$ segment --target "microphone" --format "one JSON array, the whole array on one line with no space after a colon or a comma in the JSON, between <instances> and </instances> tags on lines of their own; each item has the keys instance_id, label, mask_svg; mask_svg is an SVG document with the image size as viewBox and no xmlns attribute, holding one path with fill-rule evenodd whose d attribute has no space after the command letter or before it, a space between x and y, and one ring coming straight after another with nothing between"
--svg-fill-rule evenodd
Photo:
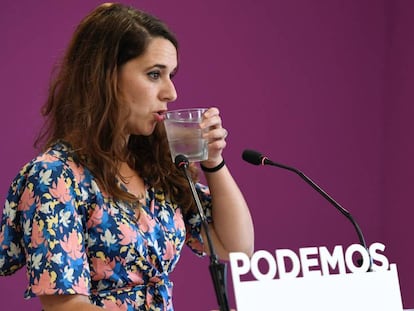
<instances>
[{"instance_id":1,"label":"microphone","mask_svg":"<svg viewBox=\"0 0 414 311\"><path fill-rule=\"evenodd\" d=\"M299 173L299 171L292 167L287 166L282 164L270 161L267 157L256 151L247 149L243 151L242 156L243 160L244 160L249 163L255 165L272 165L298 173ZM302 175L304 174L299 174Z\"/></svg>"},{"instance_id":2,"label":"microphone","mask_svg":"<svg viewBox=\"0 0 414 311\"><path fill-rule=\"evenodd\" d=\"M182 169L184 168L187 169L189 165L189 161L187 157L181 154L178 154L175 158L175 164L177 168Z\"/></svg>"},{"instance_id":3,"label":"microphone","mask_svg":"<svg viewBox=\"0 0 414 311\"><path fill-rule=\"evenodd\" d=\"M275 162L271 161L269 158L254 150L247 149L242 152L242 159L251 164L256 165L269 165L274 166L291 171L297 174L327 200L340 212L351 222L355 229L357 233L360 243L368 252L369 258L370 256L368 271L371 271L372 265L372 261L371 256L369 252L363 235L361 230L359 226L350 213L337 202L323 190L313 181L302 172L296 168ZM359 263L362 265L362 262Z\"/></svg>"},{"instance_id":4,"label":"microphone","mask_svg":"<svg viewBox=\"0 0 414 311\"><path fill-rule=\"evenodd\" d=\"M209 247L210 253L210 264L209 268L213 283L218 303L220 307L220 311L230 311L228 302L227 295L226 265L220 262L216 253L214 247L211 237L208 225L208 221L203 209L193 181L188 171L189 161L187 157L181 154L179 154L175 157L174 162L177 168L182 171L186 178L190 187L192 194L196 204L199 215L202 221L202 225L205 231Z\"/></svg>"}]
</instances>

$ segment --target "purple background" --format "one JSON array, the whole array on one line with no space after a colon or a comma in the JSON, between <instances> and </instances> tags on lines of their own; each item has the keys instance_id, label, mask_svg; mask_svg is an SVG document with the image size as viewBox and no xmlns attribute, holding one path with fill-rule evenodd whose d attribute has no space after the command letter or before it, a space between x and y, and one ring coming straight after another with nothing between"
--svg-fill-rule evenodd
<instances>
[{"instance_id":1,"label":"purple background","mask_svg":"<svg viewBox=\"0 0 414 311\"><path fill-rule=\"evenodd\" d=\"M181 43L180 71L175 81L180 97L170 107L218 106L229 134L225 158L247 199L255 222L256 250L263 249L273 252L277 248L288 248L296 251L298 247L348 245L359 242L350 222L295 174L275 168L250 166L240 158L244 148L258 149L275 161L299 168L321 186L352 214L363 230L367 243L381 242L386 245L385 255L398 266L404 308L414 308L413 231L414 212L411 199L414 170L413 122L414 76L414 2L409 0L300 0L290 1L268 0L213 0L151 1L128 1L164 19L176 33ZM31 144L41 124L39 110L44 100L52 67L63 51L75 27L82 17L100 2L79 0L61 0L29 1L1 0L0 19L0 90L2 101L0 109L0 132L1 160L0 199L3 203L10 182L23 164L35 154ZM172 277L175 283L174 298L176 310L209 310L217 306L208 271L208 259L199 259L186 250ZM23 301L25 282L24 270L15 276L0 279L1 310L40 310L38 299ZM232 285L230 281L229 292L231 303L234 307Z\"/></svg>"}]
</instances>

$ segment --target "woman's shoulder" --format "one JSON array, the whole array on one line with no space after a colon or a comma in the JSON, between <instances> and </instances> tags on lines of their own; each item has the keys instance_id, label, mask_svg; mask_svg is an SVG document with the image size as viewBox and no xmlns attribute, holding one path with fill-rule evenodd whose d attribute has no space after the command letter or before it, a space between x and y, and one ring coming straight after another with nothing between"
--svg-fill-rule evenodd
<instances>
[{"instance_id":1,"label":"woman's shoulder","mask_svg":"<svg viewBox=\"0 0 414 311\"><path fill-rule=\"evenodd\" d=\"M23 167L11 183L7 196L6 201L13 206L18 206L22 199L40 198L44 201L57 199L58 201L67 200L83 200L85 195L95 194L99 189L94 181L94 179L90 172L77 162L71 148L65 144L57 143L41 153L25 165Z\"/></svg>"},{"instance_id":2,"label":"woman's shoulder","mask_svg":"<svg viewBox=\"0 0 414 311\"><path fill-rule=\"evenodd\" d=\"M35 179L47 184L63 177L71 179L78 179L78 182L85 178L85 169L76 159L76 154L68 144L63 142L57 142L28 162L21 168L14 181L13 184L20 183L26 181Z\"/></svg>"},{"instance_id":3,"label":"woman's shoulder","mask_svg":"<svg viewBox=\"0 0 414 311\"><path fill-rule=\"evenodd\" d=\"M73 162L79 166L76 153L68 143L62 141L58 141L50 146L49 148L35 157L31 162L31 163L35 164L40 163L43 165L55 165L59 166L64 165L68 165Z\"/></svg>"}]
</instances>

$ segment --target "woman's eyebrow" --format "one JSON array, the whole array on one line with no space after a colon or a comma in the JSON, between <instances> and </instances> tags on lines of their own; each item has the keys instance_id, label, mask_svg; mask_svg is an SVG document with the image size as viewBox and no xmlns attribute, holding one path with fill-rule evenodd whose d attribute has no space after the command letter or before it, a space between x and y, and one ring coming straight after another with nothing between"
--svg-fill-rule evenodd
<instances>
[{"instance_id":1,"label":"woman's eyebrow","mask_svg":"<svg viewBox=\"0 0 414 311\"><path fill-rule=\"evenodd\" d=\"M166 65L162 64L155 64L150 66L146 69L149 70L153 68L166 69L167 67Z\"/></svg>"},{"instance_id":2,"label":"woman's eyebrow","mask_svg":"<svg viewBox=\"0 0 414 311\"><path fill-rule=\"evenodd\" d=\"M156 64L152 67L156 67L161 68L163 69L168 67L167 66L162 64Z\"/></svg>"},{"instance_id":3,"label":"woman's eyebrow","mask_svg":"<svg viewBox=\"0 0 414 311\"><path fill-rule=\"evenodd\" d=\"M155 64L147 68L147 70L154 69L152 68L165 69L163 70L168 69L168 66L163 64L162 64ZM178 66L174 68L170 71L173 72L175 73L178 70Z\"/></svg>"}]
</instances>

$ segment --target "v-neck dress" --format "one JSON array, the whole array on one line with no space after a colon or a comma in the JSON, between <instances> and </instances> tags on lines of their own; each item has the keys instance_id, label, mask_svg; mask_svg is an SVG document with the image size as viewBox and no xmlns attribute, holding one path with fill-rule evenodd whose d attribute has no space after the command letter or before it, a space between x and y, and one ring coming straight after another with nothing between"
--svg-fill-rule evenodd
<instances>
[{"instance_id":1,"label":"v-neck dress","mask_svg":"<svg viewBox=\"0 0 414 311\"><path fill-rule=\"evenodd\" d=\"M113 200L106 194L101 191L91 172L76 161L76 155L69 145L63 142L59 142L24 166L12 183L4 206L0 230L0 275L10 275L26 264L29 283L24 295L27 298L42 295L80 294L89 296L92 303L110 310L149 310L172 311L172 283L168 277L177 262L184 244L186 244L199 256L203 256L203 243L200 232L201 220L197 213L183 214L181 208L169 200L162 191L157 191L150 185L146 184L146 196L140 207L140 218L136 219L134 208L124 202ZM211 200L208 187L197 182L196 187L208 220L211 221Z\"/></svg>"}]
</instances>

